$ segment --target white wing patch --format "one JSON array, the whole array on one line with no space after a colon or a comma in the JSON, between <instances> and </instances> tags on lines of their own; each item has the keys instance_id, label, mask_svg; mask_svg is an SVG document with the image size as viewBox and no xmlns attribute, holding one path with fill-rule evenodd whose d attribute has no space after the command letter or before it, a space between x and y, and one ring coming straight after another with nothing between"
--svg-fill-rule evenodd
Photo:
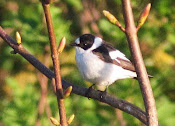
<instances>
[{"instance_id":1,"label":"white wing patch","mask_svg":"<svg viewBox=\"0 0 175 126\"><path fill-rule=\"evenodd\" d=\"M116 59L119 58L129 61L131 60L127 59L125 55L118 50L115 51L113 51L109 52L109 54L111 58L111 59L115 59L116 61L120 63L120 61Z\"/></svg>"}]
</instances>

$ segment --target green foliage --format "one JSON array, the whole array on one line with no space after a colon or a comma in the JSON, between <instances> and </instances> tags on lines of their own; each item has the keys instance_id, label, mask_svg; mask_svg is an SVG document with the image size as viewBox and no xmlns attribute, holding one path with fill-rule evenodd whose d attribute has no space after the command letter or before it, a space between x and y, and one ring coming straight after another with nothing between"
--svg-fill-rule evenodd
<instances>
[{"instance_id":1,"label":"green foliage","mask_svg":"<svg viewBox=\"0 0 175 126\"><path fill-rule=\"evenodd\" d=\"M159 1L152 1L152 7L148 19L138 32L138 37L145 62L149 74L155 76L151 80L151 86L152 86L156 102L159 120L159 124L167 126L173 126L175 122L175 114L174 110L175 98L175 76L174 78L175 72L174 70L175 62L175 16L173 15L175 11L173 0L163 0ZM10 54L11 48L5 44L1 39L0 42L0 114L0 125L30 126L35 124L37 118L38 104L40 96L40 91L38 79L36 76L36 70L23 58L19 54L14 55ZM45 48L49 43L48 35L42 7L41 2L34 0L18 1L12 0L0 0L0 25L15 39L15 32L19 31L22 37L22 42L23 46L39 59L44 62ZM61 66L62 76L65 80L84 87L90 86L90 84L83 81L83 79L80 75L75 64L73 48L69 48L68 44L74 41L82 32L84 27L91 27L90 23L83 27L80 20L82 20L83 15L82 13L85 8L80 0L68 0L64 1L62 0L51 4L51 11L57 43L64 35L67 40L67 45L60 58L61 60ZM67 117L74 113L75 115L75 119L71 125L74 126L95 126L120 125L115 113L114 108L100 103L94 100L90 100L74 94L71 94L71 96L65 100ZM119 0L112 1L104 0L105 1L98 0L94 1L95 8L99 13L100 17L97 21L93 19L93 23L96 23L103 38L105 40L112 43L117 48L126 54L127 57L131 57L126 38L124 33L105 19L102 14L103 9L111 11L116 16L123 26L124 22L122 16L121 1ZM113 85L109 86L108 93L128 101L138 106L144 110L144 107L139 85L136 80L128 79L115 82ZM52 90L51 85L49 81L48 92L48 101L53 117L59 118L58 108L56 98ZM139 14L147 3L147 1L136 0L132 2L135 19L136 22ZM141 125L140 121L124 112L123 115L124 119L126 122L127 126ZM43 126L50 125L50 121L48 118L46 113L44 113L41 118L41 123ZM92 33L95 32L90 28L89 28Z\"/></svg>"},{"instance_id":2,"label":"green foliage","mask_svg":"<svg viewBox=\"0 0 175 126\"><path fill-rule=\"evenodd\" d=\"M175 108L174 104L167 99L166 97L162 97L159 102L159 104L157 104L158 112L160 116L159 117L160 124L169 126L173 126L175 121L175 112L171 110L174 110ZM163 106L162 104L163 102Z\"/></svg>"},{"instance_id":3,"label":"green foliage","mask_svg":"<svg viewBox=\"0 0 175 126\"><path fill-rule=\"evenodd\" d=\"M66 4L71 7L73 7L78 11L83 9L81 1L79 0L74 1L70 0L65 0Z\"/></svg>"},{"instance_id":4,"label":"green foliage","mask_svg":"<svg viewBox=\"0 0 175 126\"><path fill-rule=\"evenodd\" d=\"M7 125L11 125L13 124L14 126L25 125L25 126L34 124L36 115L37 113L36 109L39 96L39 92L37 92L35 88L31 84L27 84L24 88L25 89L19 88L19 87L17 82L12 78L8 78L7 77L6 82L11 89L12 94L12 99L5 99L2 104L4 106L2 109L0 117L2 122Z\"/></svg>"},{"instance_id":5,"label":"green foliage","mask_svg":"<svg viewBox=\"0 0 175 126\"><path fill-rule=\"evenodd\" d=\"M3 27L8 28L8 27L15 28L14 30L16 31L20 31L22 38L23 44L27 49L33 53L37 54L39 53L43 53L43 47L49 42L47 30L43 15L43 11L41 3L37 2L39 3L31 4L28 5L30 6L26 6L24 5L25 3L19 5L19 9L14 12L9 12L9 13L8 17L3 20L2 25ZM58 42L59 42L62 37L64 36L68 38L71 38L70 34L69 29L71 22L69 21L64 20L62 17L62 11L60 8L53 6L51 6L51 10L53 21L54 26L55 30L55 35Z\"/></svg>"}]
</instances>

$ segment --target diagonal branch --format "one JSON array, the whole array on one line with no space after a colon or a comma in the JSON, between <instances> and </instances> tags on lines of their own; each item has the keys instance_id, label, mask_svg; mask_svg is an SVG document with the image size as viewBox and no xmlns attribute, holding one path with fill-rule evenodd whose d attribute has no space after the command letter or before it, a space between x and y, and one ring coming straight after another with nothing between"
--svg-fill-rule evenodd
<instances>
[{"instance_id":1,"label":"diagonal branch","mask_svg":"<svg viewBox=\"0 0 175 126\"><path fill-rule=\"evenodd\" d=\"M110 96L108 93L105 98L104 96L101 100L101 97L100 99L101 93L100 91L92 90L93 91L89 93L89 96L93 99L95 99L102 102L107 104L111 106L119 109L135 117L145 124L147 124L146 113L138 107L124 100L120 99L116 97ZM22 56L29 62L37 69L47 77L52 80L52 78L54 78L55 77L53 72L44 65L37 59L26 50L22 45L18 45L14 39L7 35L5 31L3 30L1 26L0 27L0 36L7 44L13 48L15 52L16 52ZM85 91L86 93L88 89L83 87L78 86L74 84L72 84L62 79L63 88L66 89L70 86L74 87L73 88L72 92L78 95L80 95L86 97L85 95Z\"/></svg>"}]
</instances>

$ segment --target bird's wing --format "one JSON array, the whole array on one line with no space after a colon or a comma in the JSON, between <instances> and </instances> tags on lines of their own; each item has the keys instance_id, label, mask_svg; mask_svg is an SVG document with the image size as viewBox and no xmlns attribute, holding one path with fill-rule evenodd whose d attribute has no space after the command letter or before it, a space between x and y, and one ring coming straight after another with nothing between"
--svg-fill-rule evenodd
<instances>
[{"instance_id":1,"label":"bird's wing","mask_svg":"<svg viewBox=\"0 0 175 126\"><path fill-rule=\"evenodd\" d=\"M112 59L116 59L117 61L117 58L123 59L127 61L129 61L129 59L127 59L125 55L118 50L114 50L116 51L110 51L109 54L111 58Z\"/></svg>"},{"instance_id":2,"label":"bird's wing","mask_svg":"<svg viewBox=\"0 0 175 126\"><path fill-rule=\"evenodd\" d=\"M135 68L129 59L127 59L125 55L118 50L114 48L111 44L107 43L103 43L102 45L92 51L95 54L102 60L105 62L110 63L112 63L116 65L120 66L124 69L125 69L135 72Z\"/></svg>"},{"instance_id":3,"label":"bird's wing","mask_svg":"<svg viewBox=\"0 0 175 126\"><path fill-rule=\"evenodd\" d=\"M93 52L93 53L99 57L99 59L100 59L105 62L110 63L114 62L113 61L113 58L112 60L109 54L110 51L115 51L116 49L112 47L112 45L105 43L104 43L97 48L91 51Z\"/></svg>"},{"instance_id":4,"label":"bird's wing","mask_svg":"<svg viewBox=\"0 0 175 126\"><path fill-rule=\"evenodd\" d=\"M135 68L131 61L128 59L126 57L123 53L113 47L110 43L106 43L104 42L103 44L96 49L95 48L92 52L98 56L99 58L105 62L110 63L112 63L121 67L124 69L131 71L136 72ZM149 78L151 78L154 76L148 75Z\"/></svg>"},{"instance_id":5,"label":"bird's wing","mask_svg":"<svg viewBox=\"0 0 175 126\"><path fill-rule=\"evenodd\" d=\"M125 69L135 72L135 68L129 59L127 59L125 55L118 50L114 51L109 52L109 54L112 60L114 60L113 63L116 64L114 63L119 62L115 65L119 65L118 64L124 69Z\"/></svg>"},{"instance_id":6,"label":"bird's wing","mask_svg":"<svg viewBox=\"0 0 175 126\"><path fill-rule=\"evenodd\" d=\"M136 72L134 65L130 62L132 61L127 60L129 59L126 60L119 57L115 58L120 62L120 66L124 69L129 70L135 72Z\"/></svg>"}]
</instances>

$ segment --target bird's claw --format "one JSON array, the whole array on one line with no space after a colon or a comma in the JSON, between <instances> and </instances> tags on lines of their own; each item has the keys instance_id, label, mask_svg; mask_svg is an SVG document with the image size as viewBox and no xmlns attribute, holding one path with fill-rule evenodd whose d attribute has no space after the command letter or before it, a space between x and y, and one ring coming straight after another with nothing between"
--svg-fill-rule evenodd
<instances>
[{"instance_id":1,"label":"bird's claw","mask_svg":"<svg viewBox=\"0 0 175 126\"><path fill-rule=\"evenodd\" d=\"M90 101L91 96L90 98L90 95L89 95L93 88L92 89L93 86L93 85L89 87L85 94L86 98L87 96Z\"/></svg>"},{"instance_id":2,"label":"bird's claw","mask_svg":"<svg viewBox=\"0 0 175 126\"><path fill-rule=\"evenodd\" d=\"M101 91L100 98L101 99L105 98L105 97L107 93L106 89L105 91Z\"/></svg>"}]
</instances>

